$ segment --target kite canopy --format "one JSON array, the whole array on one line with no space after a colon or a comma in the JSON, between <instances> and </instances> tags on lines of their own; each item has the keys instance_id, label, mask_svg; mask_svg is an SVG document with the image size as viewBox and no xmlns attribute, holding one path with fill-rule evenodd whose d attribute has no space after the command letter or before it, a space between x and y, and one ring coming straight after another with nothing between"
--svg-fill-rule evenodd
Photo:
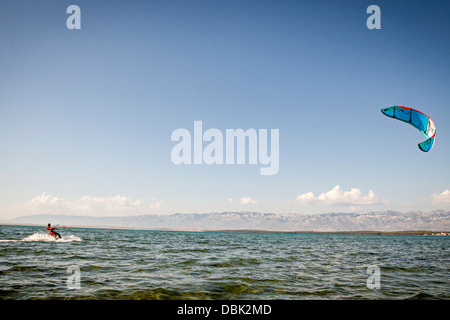
<instances>
[{"instance_id":1,"label":"kite canopy","mask_svg":"<svg viewBox=\"0 0 450 320\"><path fill-rule=\"evenodd\" d=\"M427 140L424 141L418 144L418 146L422 151L427 152L433 147L435 141L436 129L435 125L431 118L425 114L417 110L408 107L400 106L392 106L381 110L383 114L389 117L406 122L418 129L420 131L426 136Z\"/></svg>"}]
</instances>

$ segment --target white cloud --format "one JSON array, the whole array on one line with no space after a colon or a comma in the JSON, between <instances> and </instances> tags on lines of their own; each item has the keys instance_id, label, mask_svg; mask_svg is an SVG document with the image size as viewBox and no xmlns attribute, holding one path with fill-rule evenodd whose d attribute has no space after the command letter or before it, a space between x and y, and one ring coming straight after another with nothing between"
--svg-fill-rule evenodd
<instances>
[{"instance_id":1,"label":"white cloud","mask_svg":"<svg viewBox=\"0 0 450 320\"><path fill-rule=\"evenodd\" d=\"M325 192L316 197L313 192L310 192L298 195L295 202L300 203L319 203L339 205L346 205L355 206L371 204L380 203L380 201L373 191L369 190L368 194L364 196L359 188L351 188L350 191L345 191L338 185L334 187L334 188L327 192Z\"/></svg>"},{"instance_id":2,"label":"white cloud","mask_svg":"<svg viewBox=\"0 0 450 320\"><path fill-rule=\"evenodd\" d=\"M316 200L313 192L309 192L297 196L296 201L297 202L301 202L305 203L312 202Z\"/></svg>"},{"instance_id":3,"label":"white cloud","mask_svg":"<svg viewBox=\"0 0 450 320\"><path fill-rule=\"evenodd\" d=\"M432 194L433 202L435 204L446 205L450 204L450 189L447 189L440 194Z\"/></svg>"},{"instance_id":4,"label":"white cloud","mask_svg":"<svg viewBox=\"0 0 450 320\"><path fill-rule=\"evenodd\" d=\"M240 203L243 204L256 204L259 202L255 200L254 200L250 197L243 197L240 199Z\"/></svg>"},{"instance_id":5,"label":"white cloud","mask_svg":"<svg viewBox=\"0 0 450 320\"><path fill-rule=\"evenodd\" d=\"M62 198L54 197L47 195L45 192L38 196L37 196L30 200L25 203L25 206L30 207L63 207L67 205L67 204Z\"/></svg>"},{"instance_id":6,"label":"white cloud","mask_svg":"<svg viewBox=\"0 0 450 320\"><path fill-rule=\"evenodd\" d=\"M106 211L121 210L141 207L143 203L143 199L132 199L119 195L108 197L104 197L84 196L74 201L69 201L43 193L26 202L25 206L29 208L38 209L63 209L71 211L89 211L93 210L98 211ZM152 203L149 208L157 208L161 206L162 200L152 199Z\"/></svg>"},{"instance_id":7,"label":"white cloud","mask_svg":"<svg viewBox=\"0 0 450 320\"><path fill-rule=\"evenodd\" d=\"M150 205L150 209L154 209L159 208L162 204L163 203L162 199L152 199L152 203ZM140 200L142 201L141 198Z\"/></svg>"},{"instance_id":8,"label":"white cloud","mask_svg":"<svg viewBox=\"0 0 450 320\"><path fill-rule=\"evenodd\" d=\"M98 197L84 196L79 200L77 204L85 208L90 209L94 208L98 209L111 210L124 209L132 207L137 207L141 205L143 201L142 199L133 200L123 196L118 195L111 197Z\"/></svg>"}]
</instances>

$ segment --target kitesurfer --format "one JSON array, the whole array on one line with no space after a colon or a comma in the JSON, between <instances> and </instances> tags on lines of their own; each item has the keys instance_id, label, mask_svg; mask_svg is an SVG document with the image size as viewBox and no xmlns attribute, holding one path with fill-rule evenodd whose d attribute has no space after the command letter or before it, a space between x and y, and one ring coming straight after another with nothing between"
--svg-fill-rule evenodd
<instances>
[{"instance_id":1,"label":"kitesurfer","mask_svg":"<svg viewBox=\"0 0 450 320\"><path fill-rule=\"evenodd\" d=\"M57 228L53 227L52 228L50 223L49 222L46 228L47 232L53 237L54 237L56 241L56 237L62 238L61 237L61 235L57 232L54 230L59 230Z\"/></svg>"}]
</instances>

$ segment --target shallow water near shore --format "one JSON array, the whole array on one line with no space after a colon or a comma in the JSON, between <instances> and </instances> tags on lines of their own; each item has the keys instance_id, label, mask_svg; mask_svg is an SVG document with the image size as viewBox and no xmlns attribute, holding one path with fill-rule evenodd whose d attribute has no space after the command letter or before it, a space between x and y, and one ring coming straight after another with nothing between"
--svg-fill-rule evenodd
<instances>
[{"instance_id":1,"label":"shallow water near shore","mask_svg":"<svg viewBox=\"0 0 450 320\"><path fill-rule=\"evenodd\" d=\"M156 231L136 230L70 228L59 230L63 238L56 241L45 233L45 227L0 226L0 299L253 299L450 299L450 277L449 238L433 236L351 235L207 232ZM374 289L367 280L373 276L368 270L368 266L376 266L380 269L379 279L380 289ZM74 289L72 281L76 275L79 281Z\"/></svg>"}]
</instances>

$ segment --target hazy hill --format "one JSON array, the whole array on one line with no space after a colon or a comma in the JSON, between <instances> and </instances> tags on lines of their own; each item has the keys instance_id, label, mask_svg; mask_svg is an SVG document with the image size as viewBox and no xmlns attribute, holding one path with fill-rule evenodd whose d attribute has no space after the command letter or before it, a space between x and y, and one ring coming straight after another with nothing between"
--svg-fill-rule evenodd
<instances>
[{"instance_id":1,"label":"hazy hill","mask_svg":"<svg viewBox=\"0 0 450 320\"><path fill-rule=\"evenodd\" d=\"M48 223L65 225L80 226L124 227L129 228L162 229L191 230L214 230L237 229L285 231L358 231L365 230L388 231L419 230L450 230L450 211L439 210L426 213L416 211L403 213L393 211L362 213L297 214L293 213L276 214L272 213L244 212L233 212L186 214L177 213L170 215L146 215L111 217L76 216L66 215L39 215L23 216L4 222L20 224L40 224L44 225Z\"/></svg>"}]
</instances>

